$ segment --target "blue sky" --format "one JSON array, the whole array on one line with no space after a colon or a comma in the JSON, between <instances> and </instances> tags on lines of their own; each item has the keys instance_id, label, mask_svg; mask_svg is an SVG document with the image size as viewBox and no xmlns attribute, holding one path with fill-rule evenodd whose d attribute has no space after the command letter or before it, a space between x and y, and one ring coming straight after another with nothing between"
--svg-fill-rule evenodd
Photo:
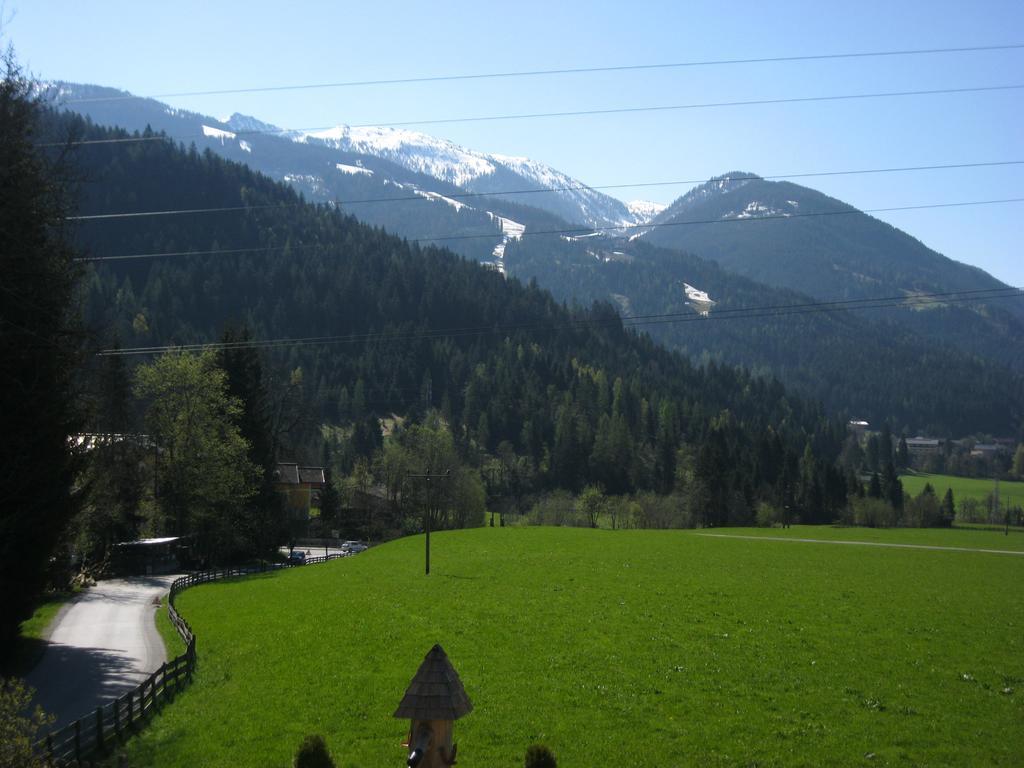
<instances>
[{"instance_id":1,"label":"blue sky","mask_svg":"<svg viewBox=\"0 0 1024 768\"><path fill-rule=\"evenodd\" d=\"M1016 2L582 2L260 2L75 2L71 0L6 0L4 34L36 76L109 85L142 94L471 73L1024 43L1024 3ZM423 130L478 150L530 156L593 185L700 179L737 169L766 175L901 166L1024 160L1024 90L1013 91L424 126ZM455 117L1016 84L1024 84L1024 49L1007 51L782 63L711 66L641 71L172 98L164 101L215 116L240 111L288 128L438 119ZM1024 203L878 214L951 258L980 266L1011 285L1024 285ZM859 207L872 208L1024 197L1024 165L1002 167L822 178L805 183ZM685 186L615 190L619 197L669 202L687 190Z\"/></svg>"}]
</instances>

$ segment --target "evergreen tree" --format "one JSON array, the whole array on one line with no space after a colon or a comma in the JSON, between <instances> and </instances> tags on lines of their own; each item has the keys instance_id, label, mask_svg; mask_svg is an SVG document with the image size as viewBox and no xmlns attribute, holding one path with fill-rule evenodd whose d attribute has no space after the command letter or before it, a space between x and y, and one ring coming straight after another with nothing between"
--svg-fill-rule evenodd
<instances>
[{"instance_id":1,"label":"evergreen tree","mask_svg":"<svg viewBox=\"0 0 1024 768\"><path fill-rule=\"evenodd\" d=\"M867 494L868 497L874 499L879 499L883 498L883 492L879 476L877 472L872 472Z\"/></svg>"},{"instance_id":2,"label":"evergreen tree","mask_svg":"<svg viewBox=\"0 0 1024 768\"><path fill-rule=\"evenodd\" d=\"M140 508L144 493L143 465L152 453L139 433L129 375L121 355L111 354L100 359L96 376L98 390L95 396L95 411L82 485L86 490L83 506L73 523L75 546L83 561L83 567L91 568L106 561L114 543L136 539L142 522ZM120 346L115 342L111 348L116 352Z\"/></svg>"},{"instance_id":3,"label":"evergreen tree","mask_svg":"<svg viewBox=\"0 0 1024 768\"><path fill-rule=\"evenodd\" d=\"M249 500L248 508L240 521L240 528L248 542L249 555L269 556L280 542L285 526L285 512L282 497L275 487L275 472L277 457L277 450L271 424L269 398L266 390L263 363L257 350L243 345L252 339L248 326L240 329L228 328L222 336L223 347L217 352L217 363L226 375L227 394L239 402L241 409L235 422L241 436L248 444L248 460L258 470L256 494Z\"/></svg>"},{"instance_id":4,"label":"evergreen tree","mask_svg":"<svg viewBox=\"0 0 1024 768\"><path fill-rule=\"evenodd\" d=\"M332 471L325 467L325 485L320 495L320 517L325 527L329 530L340 522L341 498L332 478Z\"/></svg>"},{"instance_id":5,"label":"evergreen tree","mask_svg":"<svg viewBox=\"0 0 1024 768\"><path fill-rule=\"evenodd\" d=\"M903 509L903 489L902 484L897 475L893 461L890 459L886 464L881 477L881 495L895 510L900 511Z\"/></svg>"},{"instance_id":6,"label":"evergreen tree","mask_svg":"<svg viewBox=\"0 0 1024 768\"><path fill-rule=\"evenodd\" d=\"M907 469L910 465L910 457L905 435L901 435L898 445L896 456L896 466L900 469Z\"/></svg>"},{"instance_id":7,"label":"evergreen tree","mask_svg":"<svg viewBox=\"0 0 1024 768\"><path fill-rule=\"evenodd\" d=\"M868 438L866 445L865 458L866 469L873 473L877 473L882 465L880 461L880 443L878 437L873 434Z\"/></svg>"},{"instance_id":8,"label":"evergreen tree","mask_svg":"<svg viewBox=\"0 0 1024 768\"><path fill-rule=\"evenodd\" d=\"M940 510L945 525L950 526L955 519L956 511L952 488L948 488L941 503Z\"/></svg>"},{"instance_id":9,"label":"evergreen tree","mask_svg":"<svg viewBox=\"0 0 1024 768\"><path fill-rule=\"evenodd\" d=\"M50 578L51 559L66 560L61 551L68 523L78 508L79 496L73 491L78 465L70 437L82 429L74 376L80 361L81 338L77 329L75 289L79 274L67 233L67 179L60 156L38 145L61 138L41 131L42 109L33 97L33 84L22 75L10 53L3 59L0 91L0 343L0 548L0 658L5 658L17 635L20 622L31 614L34 604Z\"/></svg>"},{"instance_id":10,"label":"evergreen tree","mask_svg":"<svg viewBox=\"0 0 1024 768\"><path fill-rule=\"evenodd\" d=\"M883 425L881 433L879 437L879 466L884 469L885 465L892 461L894 454L892 433L889 425L886 421Z\"/></svg>"}]
</instances>

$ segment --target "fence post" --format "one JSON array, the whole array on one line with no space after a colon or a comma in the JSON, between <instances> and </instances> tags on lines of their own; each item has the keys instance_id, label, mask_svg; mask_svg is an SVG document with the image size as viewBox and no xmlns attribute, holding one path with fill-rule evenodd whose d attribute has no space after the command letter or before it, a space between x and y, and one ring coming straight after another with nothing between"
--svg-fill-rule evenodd
<instances>
[{"instance_id":1,"label":"fence post","mask_svg":"<svg viewBox=\"0 0 1024 768\"><path fill-rule=\"evenodd\" d=\"M167 690L166 667L166 663L163 663L160 668L159 674L162 679L163 694L163 698L166 699Z\"/></svg>"},{"instance_id":2,"label":"fence post","mask_svg":"<svg viewBox=\"0 0 1024 768\"><path fill-rule=\"evenodd\" d=\"M81 719L74 721L74 743L75 757L76 761L81 761Z\"/></svg>"},{"instance_id":3,"label":"fence post","mask_svg":"<svg viewBox=\"0 0 1024 768\"><path fill-rule=\"evenodd\" d=\"M115 699L112 703L113 713L114 729L116 737L119 741L121 739L120 716L120 699Z\"/></svg>"},{"instance_id":4,"label":"fence post","mask_svg":"<svg viewBox=\"0 0 1024 768\"><path fill-rule=\"evenodd\" d=\"M103 752L104 747L103 722L103 710L102 706L98 706L96 712L96 741L97 751Z\"/></svg>"}]
</instances>

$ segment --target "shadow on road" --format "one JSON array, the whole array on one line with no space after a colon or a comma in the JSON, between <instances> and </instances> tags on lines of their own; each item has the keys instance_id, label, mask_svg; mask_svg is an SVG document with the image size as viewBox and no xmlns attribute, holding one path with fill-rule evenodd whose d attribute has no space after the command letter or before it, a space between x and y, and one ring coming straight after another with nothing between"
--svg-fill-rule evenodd
<instances>
[{"instance_id":1,"label":"shadow on road","mask_svg":"<svg viewBox=\"0 0 1024 768\"><path fill-rule=\"evenodd\" d=\"M83 648L49 642L46 652L46 681L36 679L39 670L28 676L27 683L37 690L33 701L57 719L51 730L55 730L93 711L96 707L120 696L136 686L149 675L138 670L132 657L126 654L105 649Z\"/></svg>"}]
</instances>

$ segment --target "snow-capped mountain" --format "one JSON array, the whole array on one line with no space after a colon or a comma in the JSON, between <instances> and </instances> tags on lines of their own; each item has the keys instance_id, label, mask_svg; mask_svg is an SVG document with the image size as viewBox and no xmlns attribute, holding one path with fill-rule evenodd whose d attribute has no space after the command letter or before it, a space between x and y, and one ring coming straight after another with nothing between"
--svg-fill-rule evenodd
<instances>
[{"instance_id":1,"label":"snow-capped mountain","mask_svg":"<svg viewBox=\"0 0 1024 768\"><path fill-rule=\"evenodd\" d=\"M327 130L289 134L295 141L323 144L345 152L369 155L382 158L419 173L425 174L476 193L493 194L511 201L544 209L572 223L595 227L616 227L644 223L646 218L620 201L590 188L581 182L542 163L527 158L475 151L446 140L410 130L382 127L352 127L343 125Z\"/></svg>"},{"instance_id":2,"label":"snow-capped mountain","mask_svg":"<svg viewBox=\"0 0 1024 768\"><path fill-rule=\"evenodd\" d=\"M394 128L341 126L324 131L291 131L238 112L219 118L174 108L158 101L100 86L58 82L41 86L57 106L86 114L97 123L137 130L163 131L175 141L196 144L290 184L313 201L341 205L364 221L419 240L425 235L474 234L493 227L498 244L509 239L494 217L522 222L541 229L567 226L616 228L645 223L657 210L656 204L628 206L545 164L523 157L479 152L427 134ZM472 258L500 261L487 241L447 240L446 245ZM376 200L393 197L406 198L396 203L348 205L344 200ZM449 204L465 192L485 195L456 206ZM428 208L408 202L409 194L440 204Z\"/></svg>"},{"instance_id":3,"label":"snow-capped mountain","mask_svg":"<svg viewBox=\"0 0 1024 768\"><path fill-rule=\"evenodd\" d=\"M626 203L627 208L634 219L636 224L646 224L667 208L666 204L649 201L639 200L634 200Z\"/></svg>"}]
</instances>

